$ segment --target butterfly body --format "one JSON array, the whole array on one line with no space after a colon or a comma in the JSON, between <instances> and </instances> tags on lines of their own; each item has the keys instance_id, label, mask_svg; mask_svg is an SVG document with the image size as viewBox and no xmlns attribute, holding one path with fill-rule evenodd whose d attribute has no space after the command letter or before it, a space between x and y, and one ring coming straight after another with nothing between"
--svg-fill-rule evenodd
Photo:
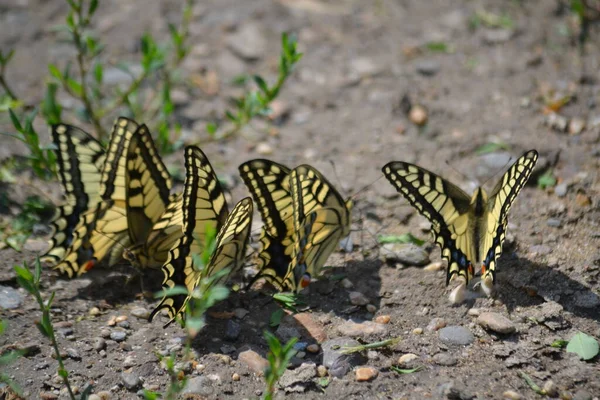
<instances>
[{"instance_id":1,"label":"butterfly body","mask_svg":"<svg viewBox=\"0 0 600 400\"><path fill-rule=\"evenodd\" d=\"M527 152L512 165L489 194L479 186L471 197L455 185L435 174L416 165L403 162L392 162L383 167L383 173L393 186L425 217L432 223L432 232L436 242L441 247L441 255L448 263L446 283L458 277L466 284L473 278L475 266L481 268L482 286L486 293L491 293L496 273L496 262L501 253L506 233L508 212L514 200L529 178L539 155L534 149Z\"/></svg>"}]
</instances>

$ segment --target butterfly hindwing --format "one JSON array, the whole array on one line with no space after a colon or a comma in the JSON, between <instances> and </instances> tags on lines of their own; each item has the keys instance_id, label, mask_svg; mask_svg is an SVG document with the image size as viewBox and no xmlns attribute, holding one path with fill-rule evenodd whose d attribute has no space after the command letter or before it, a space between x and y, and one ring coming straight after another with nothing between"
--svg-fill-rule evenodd
<instances>
[{"instance_id":1,"label":"butterfly hindwing","mask_svg":"<svg viewBox=\"0 0 600 400\"><path fill-rule=\"evenodd\" d=\"M59 207L51 224L53 228L53 235L49 242L50 248L40 260L54 264L58 263L65 255L73 240L73 232L82 214L94 207L100 200L99 192L101 171L105 156L105 151L103 147L98 141L82 130L73 126L62 124L52 126L51 131L57 161L59 178L65 192L65 203Z\"/></svg>"},{"instance_id":2,"label":"butterfly hindwing","mask_svg":"<svg viewBox=\"0 0 600 400\"><path fill-rule=\"evenodd\" d=\"M305 279L312 277L317 277L328 258L338 245L339 241L350 234L350 215L352 204L350 200L344 201L342 197L326 178L312 166L302 165L292 170L290 177L290 190L292 197L294 229L297 235L290 269L294 276L297 290L306 285Z\"/></svg>"},{"instance_id":3,"label":"butterfly hindwing","mask_svg":"<svg viewBox=\"0 0 600 400\"><path fill-rule=\"evenodd\" d=\"M182 212L183 228L183 236L178 239L170 250L167 261L162 268L164 275L163 288L168 289L177 286L184 286L190 293L194 289L200 277L201 271L195 269L192 255L199 255L203 253L208 229L214 229L217 233L227 220L228 211L225 196L215 173L207 158L199 148L192 146L185 149L185 159L186 177L184 186ZM150 316L150 320L163 308L168 309L170 324L184 309L189 296L182 294L171 296L165 296Z\"/></svg>"}]
</instances>

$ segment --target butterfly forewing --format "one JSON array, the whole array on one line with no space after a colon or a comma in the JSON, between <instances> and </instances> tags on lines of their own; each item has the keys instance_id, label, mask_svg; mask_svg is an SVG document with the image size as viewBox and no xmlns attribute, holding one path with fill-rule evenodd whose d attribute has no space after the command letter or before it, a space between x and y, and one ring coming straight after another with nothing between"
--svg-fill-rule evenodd
<instances>
[{"instance_id":1,"label":"butterfly forewing","mask_svg":"<svg viewBox=\"0 0 600 400\"><path fill-rule=\"evenodd\" d=\"M487 207L488 211L487 219L484 221L487 234L481 244L481 254L485 257L483 260L483 279L490 275L495 281L495 270L497 258L501 255L506 233L508 212L516 197L529 179L537 161L538 157L537 151L533 150L527 152L516 161L503 176L502 178L496 185L490 194Z\"/></svg>"},{"instance_id":2,"label":"butterfly forewing","mask_svg":"<svg viewBox=\"0 0 600 400\"><path fill-rule=\"evenodd\" d=\"M100 200L99 194L101 171L105 156L105 150L99 142L81 129L69 125L60 124L52 126L51 131L57 161L59 178L65 192L65 203L59 207L51 224L53 228L53 235L49 243L50 247L46 254L42 257L42 261L56 264L64 257L73 240L73 232L81 217L85 212L94 207Z\"/></svg>"}]
</instances>

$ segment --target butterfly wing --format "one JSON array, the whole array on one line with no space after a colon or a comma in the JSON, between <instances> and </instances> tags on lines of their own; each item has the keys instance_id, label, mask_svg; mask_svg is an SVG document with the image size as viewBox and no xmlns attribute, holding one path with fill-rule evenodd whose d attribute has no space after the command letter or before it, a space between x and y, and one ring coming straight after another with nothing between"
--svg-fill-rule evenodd
<instances>
[{"instance_id":1,"label":"butterfly wing","mask_svg":"<svg viewBox=\"0 0 600 400\"><path fill-rule=\"evenodd\" d=\"M487 206L488 213L482 222L484 226L480 229L484 233L480 245L480 252L484 256L482 270L482 280L486 281L490 278L494 283L495 277L496 260L501 254L506 232L508 213L515 199L530 177L538 158L538 153L534 150L530 150L522 156L513 164L496 185L490 194Z\"/></svg>"},{"instance_id":2,"label":"butterfly wing","mask_svg":"<svg viewBox=\"0 0 600 400\"><path fill-rule=\"evenodd\" d=\"M471 261L475 259L475 244L472 237L472 214L471 199L466 193L456 186L433 173L415 165L403 162L390 162L382 168L385 176L398 192L404 196L417 211L432 223L432 230L436 243L441 247L441 255L448 263L446 283L448 284L455 276L463 276L467 283L472 275Z\"/></svg>"},{"instance_id":3,"label":"butterfly wing","mask_svg":"<svg viewBox=\"0 0 600 400\"><path fill-rule=\"evenodd\" d=\"M289 179L290 169L282 164L263 159L255 159L240 165L239 169L241 177L251 193L264 223L259 239L260 247L257 258L257 267L259 271L253 281L263 277L279 290L293 289L284 284L284 279L288 274L295 239L294 235L292 199L290 193Z\"/></svg>"},{"instance_id":4,"label":"butterfly wing","mask_svg":"<svg viewBox=\"0 0 600 400\"><path fill-rule=\"evenodd\" d=\"M195 268L192 256L203 254L207 230L212 228L217 232L225 224L228 213L225 196L215 173L207 158L201 150L194 146L190 146L185 149L185 158L186 178L184 186L182 211L183 215L183 236L178 239L170 250L167 261L162 268L164 275L163 288L168 289L177 286L184 286L191 293L202 273ZM163 297L163 298L150 316L150 321L163 308L168 309L169 325L183 311L189 296L184 294Z\"/></svg>"},{"instance_id":5,"label":"butterfly wing","mask_svg":"<svg viewBox=\"0 0 600 400\"><path fill-rule=\"evenodd\" d=\"M290 190L292 197L294 229L298 236L295 243L291 266L297 286L297 290L309 282L304 279L318 276L328 258L338 245L339 241L350 233L350 214L352 205L350 201L345 202L339 193L323 175L313 167L306 165L301 165L292 171L290 177ZM305 273L309 275L304 278Z\"/></svg>"},{"instance_id":6,"label":"butterfly wing","mask_svg":"<svg viewBox=\"0 0 600 400\"><path fill-rule=\"evenodd\" d=\"M85 213L81 218L73 233L74 239L64 258L55 268L71 277L75 275L80 275L88 270L97 262L101 261L106 255L110 253L109 265L116 263L122 257L122 249L113 250L117 242L126 247L130 245L128 234L126 210L126 160L129 143L138 126L135 122L125 118L118 118L114 126L109 146L103 166L99 191L101 202L93 209Z\"/></svg>"},{"instance_id":7,"label":"butterfly wing","mask_svg":"<svg viewBox=\"0 0 600 400\"><path fill-rule=\"evenodd\" d=\"M101 171L105 156L105 150L97 140L82 130L73 126L62 124L52 126L51 131L58 167L58 175L65 192L65 203L59 207L51 224L53 228L53 235L49 243L49 250L42 256L41 260L54 265L63 259L73 240L73 232L82 214L94 207L100 200L99 192Z\"/></svg>"}]
</instances>

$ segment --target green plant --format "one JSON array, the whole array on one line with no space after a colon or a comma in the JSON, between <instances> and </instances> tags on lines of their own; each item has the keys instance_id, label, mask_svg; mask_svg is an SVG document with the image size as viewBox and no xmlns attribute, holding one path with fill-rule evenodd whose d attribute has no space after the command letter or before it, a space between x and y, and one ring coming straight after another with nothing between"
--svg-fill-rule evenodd
<instances>
[{"instance_id":1,"label":"green plant","mask_svg":"<svg viewBox=\"0 0 600 400\"><path fill-rule=\"evenodd\" d=\"M43 201L39 196L29 196L23 204L20 212L15 218L3 225L0 234L0 239L17 251L21 251L23 245L32 232L34 225L42 220L42 217L50 214L53 208L50 203Z\"/></svg>"},{"instance_id":2,"label":"green plant","mask_svg":"<svg viewBox=\"0 0 600 400\"><path fill-rule=\"evenodd\" d=\"M35 174L42 179L48 179L55 176L56 166L56 156L54 152L54 145L43 146L40 144L39 135L33 126L33 122L37 114L36 108L30 113L25 116L23 120L19 119L12 109L9 109L9 114L12 122L18 134L2 133L4 135L12 137L24 143L30 151L29 162Z\"/></svg>"},{"instance_id":3,"label":"green plant","mask_svg":"<svg viewBox=\"0 0 600 400\"><path fill-rule=\"evenodd\" d=\"M32 273L26 263L22 266L15 266L16 278L19 285L34 297L42 313L41 321L36 321L35 323L42 335L50 340L54 349L55 357L58 363L58 375L63 379L71 399L75 400L75 396L70 384L68 371L65 368L52 323L50 311L55 294L53 291L48 300L44 301L42 297L40 283L42 266L38 257L35 262L34 272ZM90 386L87 390L92 390ZM86 394L85 390L82 398Z\"/></svg>"},{"instance_id":4,"label":"green plant","mask_svg":"<svg viewBox=\"0 0 600 400\"><path fill-rule=\"evenodd\" d=\"M495 28L512 29L515 25L514 21L510 15L506 14L497 14L483 10L479 10L474 13L471 17L469 21L469 27L472 29L476 29L482 25L491 28Z\"/></svg>"},{"instance_id":5,"label":"green plant","mask_svg":"<svg viewBox=\"0 0 600 400\"><path fill-rule=\"evenodd\" d=\"M395 372L402 375L405 374L411 374L422 370L425 368L422 366L418 366L414 368L408 369L402 369L396 366L391 366L390 369Z\"/></svg>"},{"instance_id":6,"label":"green plant","mask_svg":"<svg viewBox=\"0 0 600 400\"><path fill-rule=\"evenodd\" d=\"M268 116L271 112L270 105L277 97L283 85L292 72L296 64L302 58L303 54L297 52L297 43L296 38L283 32L281 40L282 46L279 64L279 73L277 81L273 86L269 86L264 78L259 75L254 75L253 80L258 89L246 92L242 97L233 100L235 107L235 111L225 111L226 118L233 124L233 128L226 131L218 136L216 125L212 123L207 125L207 132L217 135L217 137L225 137L236 133L245 126L256 116ZM245 78L239 82L246 82Z\"/></svg>"},{"instance_id":7,"label":"green plant","mask_svg":"<svg viewBox=\"0 0 600 400\"><path fill-rule=\"evenodd\" d=\"M412 243L421 246L426 242L417 238L410 233L399 235L378 235L377 238L378 243L382 244L393 243Z\"/></svg>"},{"instance_id":8,"label":"green plant","mask_svg":"<svg viewBox=\"0 0 600 400\"><path fill-rule=\"evenodd\" d=\"M366 350L379 348L393 346L401 340L401 336L396 338L388 339L383 341L375 342L357 346L344 346L341 350L341 354L350 354Z\"/></svg>"},{"instance_id":9,"label":"green plant","mask_svg":"<svg viewBox=\"0 0 600 400\"><path fill-rule=\"evenodd\" d=\"M13 350L0 355L0 367L5 371L9 365L17 359L22 356L23 352L21 351L15 351ZM6 373L0 371L0 382L4 383L10 387L14 392L20 396L22 396L22 391L19 385L13 381ZM6 322L0 319L0 335L3 334L6 329Z\"/></svg>"},{"instance_id":10,"label":"green plant","mask_svg":"<svg viewBox=\"0 0 600 400\"><path fill-rule=\"evenodd\" d=\"M280 341L271 333L265 330L264 335L269 347L269 352L267 356L269 364L265 372L266 388L262 398L264 400L272 400L275 392L275 385L284 373L292 357L296 354L296 350L293 348L298 339L294 338L290 339L283 347Z\"/></svg>"},{"instance_id":11,"label":"green plant","mask_svg":"<svg viewBox=\"0 0 600 400\"><path fill-rule=\"evenodd\" d=\"M21 103L16 96L14 92L7 83L5 75L7 66L14 54L14 49L10 49L5 55L0 49L0 87L5 91L0 98L0 111L5 111L10 108L14 108L19 107Z\"/></svg>"},{"instance_id":12,"label":"green plant","mask_svg":"<svg viewBox=\"0 0 600 400\"><path fill-rule=\"evenodd\" d=\"M481 155L496 152L502 150L510 151L510 146L507 144L503 142L497 141L493 141L495 142L491 142L484 144L478 148L475 152L477 155Z\"/></svg>"},{"instance_id":13,"label":"green plant","mask_svg":"<svg viewBox=\"0 0 600 400\"><path fill-rule=\"evenodd\" d=\"M552 170L550 169L543 174L538 178L537 183L538 188L543 189L549 188L555 186L557 182Z\"/></svg>"}]
</instances>

